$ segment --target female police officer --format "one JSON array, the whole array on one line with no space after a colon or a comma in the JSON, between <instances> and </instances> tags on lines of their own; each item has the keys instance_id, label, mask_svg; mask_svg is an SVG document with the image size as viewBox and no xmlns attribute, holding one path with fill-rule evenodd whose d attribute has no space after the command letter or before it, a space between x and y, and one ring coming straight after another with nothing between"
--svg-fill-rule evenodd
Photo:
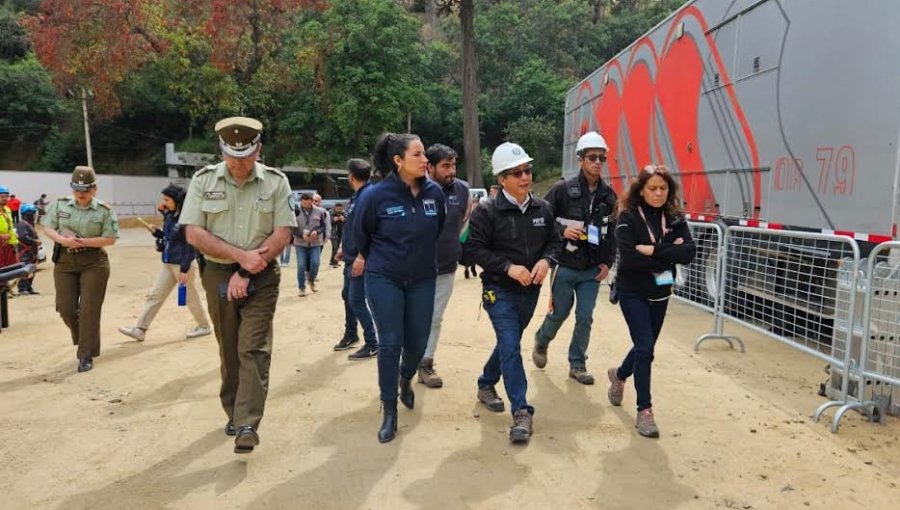
<instances>
[{"instance_id":1,"label":"female police officer","mask_svg":"<svg viewBox=\"0 0 900 510\"><path fill-rule=\"evenodd\" d=\"M56 308L65 323L70 329L73 342L77 346L78 372L84 372L92 369L93 358L100 355L100 317L110 271L109 261L103 247L113 245L118 237L118 225L115 213L110 206L96 199L96 175L91 167L77 166L73 172L71 184L73 196L58 199L52 203L42 221L47 236L56 243L54 249L54 275L56 294Z\"/></svg>"}]
</instances>

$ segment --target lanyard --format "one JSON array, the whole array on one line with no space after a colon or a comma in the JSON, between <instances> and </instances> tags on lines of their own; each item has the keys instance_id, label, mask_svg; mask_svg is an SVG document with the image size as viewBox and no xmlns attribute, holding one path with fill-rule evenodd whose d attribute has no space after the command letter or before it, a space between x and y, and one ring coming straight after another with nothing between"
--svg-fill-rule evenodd
<instances>
[{"instance_id":1,"label":"lanyard","mask_svg":"<svg viewBox=\"0 0 900 510\"><path fill-rule=\"evenodd\" d=\"M645 215L641 206L638 206L639 213L646 225L650 239L653 244L657 244L656 238L650 227ZM666 222L665 213L661 211L661 235L665 237L666 231Z\"/></svg>"}]
</instances>

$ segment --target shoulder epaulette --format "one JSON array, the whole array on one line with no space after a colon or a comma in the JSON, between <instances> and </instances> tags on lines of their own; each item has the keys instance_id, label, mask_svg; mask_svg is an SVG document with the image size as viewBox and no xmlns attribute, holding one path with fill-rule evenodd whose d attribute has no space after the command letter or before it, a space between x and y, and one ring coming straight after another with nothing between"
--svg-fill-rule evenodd
<instances>
[{"instance_id":1,"label":"shoulder epaulette","mask_svg":"<svg viewBox=\"0 0 900 510\"><path fill-rule=\"evenodd\" d=\"M106 208L106 209L111 211L114 209L110 205L102 201L99 201L98 199L98 204L102 207Z\"/></svg>"},{"instance_id":2,"label":"shoulder epaulette","mask_svg":"<svg viewBox=\"0 0 900 510\"><path fill-rule=\"evenodd\" d=\"M274 173L282 177L287 178L286 174L280 170L279 170L275 168L263 165L263 168L267 171Z\"/></svg>"},{"instance_id":3,"label":"shoulder epaulette","mask_svg":"<svg viewBox=\"0 0 900 510\"><path fill-rule=\"evenodd\" d=\"M194 176L197 176L202 175L210 171L215 169L216 165L207 165L201 169L196 172L195 172Z\"/></svg>"},{"instance_id":4,"label":"shoulder epaulette","mask_svg":"<svg viewBox=\"0 0 900 510\"><path fill-rule=\"evenodd\" d=\"M71 196L66 196L62 197L58 197L57 200L57 201L61 201L68 200L74 198Z\"/></svg>"}]
</instances>

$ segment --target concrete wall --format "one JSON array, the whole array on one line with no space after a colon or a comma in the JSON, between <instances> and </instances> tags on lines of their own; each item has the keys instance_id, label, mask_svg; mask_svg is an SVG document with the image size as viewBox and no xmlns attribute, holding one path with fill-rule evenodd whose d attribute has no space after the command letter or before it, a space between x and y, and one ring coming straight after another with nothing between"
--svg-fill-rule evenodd
<instances>
[{"instance_id":1,"label":"concrete wall","mask_svg":"<svg viewBox=\"0 0 900 510\"><path fill-rule=\"evenodd\" d=\"M159 198L161 190L171 182L176 182L186 187L189 180L164 177L155 177L112 175L98 175L98 198L112 205L119 216L125 217L138 215L151 216L155 214L155 204ZM9 188L10 192L25 202L31 203L46 192L49 200L72 194L69 185L71 177L70 173L9 171L0 170L0 184Z\"/></svg>"}]
</instances>

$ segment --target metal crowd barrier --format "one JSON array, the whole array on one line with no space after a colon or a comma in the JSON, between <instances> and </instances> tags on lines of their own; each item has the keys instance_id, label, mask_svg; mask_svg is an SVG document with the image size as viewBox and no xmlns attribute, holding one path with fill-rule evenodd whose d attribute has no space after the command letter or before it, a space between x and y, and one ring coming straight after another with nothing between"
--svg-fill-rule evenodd
<instances>
[{"instance_id":1,"label":"metal crowd barrier","mask_svg":"<svg viewBox=\"0 0 900 510\"><path fill-rule=\"evenodd\" d=\"M157 214L157 203L129 202L115 202L111 204L118 217L152 216Z\"/></svg>"},{"instance_id":2,"label":"metal crowd barrier","mask_svg":"<svg viewBox=\"0 0 900 510\"><path fill-rule=\"evenodd\" d=\"M861 266L860 250L855 240L848 237L824 234L743 227L730 227L726 230L720 262L719 285L720 292L714 306L716 321L714 332L700 337L695 344L696 351L705 340L724 339L731 345L740 338L723 332L725 318L829 363L832 369L846 373L853 370L859 357L853 348L853 326L859 318L857 295ZM827 408L846 405L856 398L850 394L850 377L843 377L839 396L816 409L814 419L818 420ZM840 417L836 416L831 430L836 431Z\"/></svg>"},{"instance_id":3,"label":"metal crowd barrier","mask_svg":"<svg viewBox=\"0 0 900 510\"><path fill-rule=\"evenodd\" d=\"M857 384L858 391L852 400L841 406L835 415L833 426L835 432L843 414L854 409L862 411L874 421L883 423L888 404L892 402L895 408L894 414L900 414L900 336L900 255L900 242L894 241L880 244L870 253L866 267L867 278L859 340L860 361L855 371L851 369L849 380Z\"/></svg>"},{"instance_id":4,"label":"metal crowd barrier","mask_svg":"<svg viewBox=\"0 0 900 510\"><path fill-rule=\"evenodd\" d=\"M722 260L725 254L724 243L725 234L721 226L714 223L688 222L691 235L697 248L695 258L690 264L678 266L676 272L676 283L673 289L674 298L712 313L714 317L713 333L702 336L695 345L695 351L699 349L699 344L706 339L716 338L726 341L733 350L735 342L740 348L741 352L745 352L745 347L740 338L724 334L723 329L724 320L719 312L721 282Z\"/></svg>"}]
</instances>

